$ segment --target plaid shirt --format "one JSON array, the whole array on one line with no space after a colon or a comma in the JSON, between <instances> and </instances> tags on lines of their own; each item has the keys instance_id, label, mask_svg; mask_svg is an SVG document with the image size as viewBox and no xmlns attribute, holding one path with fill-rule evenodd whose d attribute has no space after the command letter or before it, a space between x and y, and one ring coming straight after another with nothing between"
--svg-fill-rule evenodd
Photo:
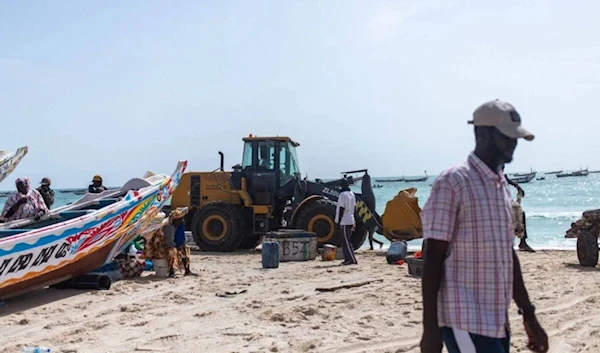
<instances>
[{"instance_id":1,"label":"plaid shirt","mask_svg":"<svg viewBox=\"0 0 600 353\"><path fill-rule=\"evenodd\" d=\"M434 239L448 242L449 246L444 265L442 280L438 297L438 322L440 327L449 327L488 337L505 338L508 327L507 315L512 297L513 277L513 248L514 234L511 228L511 198L507 183L500 169L495 173L472 152L466 163L445 172L435 181L429 198L421 213L423 226L424 239Z\"/></svg>"}]
</instances>

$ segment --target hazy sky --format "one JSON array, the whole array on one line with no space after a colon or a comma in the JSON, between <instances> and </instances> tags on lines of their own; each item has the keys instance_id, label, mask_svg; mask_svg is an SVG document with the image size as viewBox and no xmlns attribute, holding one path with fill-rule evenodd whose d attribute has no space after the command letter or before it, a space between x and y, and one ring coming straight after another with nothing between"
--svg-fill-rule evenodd
<instances>
[{"instance_id":1,"label":"hazy sky","mask_svg":"<svg viewBox=\"0 0 600 353\"><path fill-rule=\"evenodd\" d=\"M242 137L249 135L288 135L299 142L300 169L311 177L335 177L341 170L367 168L375 176L433 174L465 159L473 145L472 127L466 124L474 109L484 101L499 98L513 103L536 138L532 143L521 142L509 171L557 169L600 168L599 118L596 102L600 75L599 4L591 1L331 1L26 1L0 2L0 110L2 134L0 149L14 150L23 145L31 147L27 157L0 189L11 189L15 178L26 175L36 182L43 176L52 177L55 187L85 187L96 172L102 174L106 184L117 185L148 170L170 174L179 159L188 159L191 170L213 170L219 166L218 150L224 151L228 168L242 160Z\"/></svg>"}]
</instances>

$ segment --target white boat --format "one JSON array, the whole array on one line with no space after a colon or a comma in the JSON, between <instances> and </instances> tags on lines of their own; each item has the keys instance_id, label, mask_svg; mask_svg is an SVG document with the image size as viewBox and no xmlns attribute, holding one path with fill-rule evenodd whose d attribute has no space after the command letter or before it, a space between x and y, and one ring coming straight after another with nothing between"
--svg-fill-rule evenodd
<instances>
[{"instance_id":1,"label":"white boat","mask_svg":"<svg viewBox=\"0 0 600 353\"><path fill-rule=\"evenodd\" d=\"M87 194L73 204L54 209L37 221L32 218L17 220L0 225L0 300L36 289L62 282L94 270L113 260L115 256L124 250L137 235L143 234L149 229L154 229L155 218L178 185L182 174L186 169L187 161L181 161L172 176L149 173L143 178L133 178L117 190L108 190L98 194Z\"/></svg>"}]
</instances>

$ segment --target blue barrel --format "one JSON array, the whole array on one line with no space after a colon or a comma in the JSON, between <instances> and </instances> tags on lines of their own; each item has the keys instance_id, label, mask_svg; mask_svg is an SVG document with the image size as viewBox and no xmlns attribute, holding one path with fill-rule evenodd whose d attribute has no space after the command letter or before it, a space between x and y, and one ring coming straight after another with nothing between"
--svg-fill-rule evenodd
<instances>
[{"instance_id":1,"label":"blue barrel","mask_svg":"<svg viewBox=\"0 0 600 353\"><path fill-rule=\"evenodd\" d=\"M273 242L269 241L262 244L262 264L263 268L278 268L279 264L279 242Z\"/></svg>"},{"instance_id":2,"label":"blue barrel","mask_svg":"<svg viewBox=\"0 0 600 353\"><path fill-rule=\"evenodd\" d=\"M386 254L386 259L389 264L396 264L400 260L404 260L407 255L407 244L402 241L396 241L392 242Z\"/></svg>"}]
</instances>

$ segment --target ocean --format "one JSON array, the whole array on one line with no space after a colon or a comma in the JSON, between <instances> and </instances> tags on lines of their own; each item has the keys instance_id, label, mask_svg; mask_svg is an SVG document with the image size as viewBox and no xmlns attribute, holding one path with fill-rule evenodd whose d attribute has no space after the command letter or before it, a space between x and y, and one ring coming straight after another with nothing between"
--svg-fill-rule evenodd
<instances>
[{"instance_id":1,"label":"ocean","mask_svg":"<svg viewBox=\"0 0 600 353\"><path fill-rule=\"evenodd\" d=\"M583 211L589 209L600 208L600 174L591 174L586 177L558 178L554 175L545 175L539 172L537 177L545 176L546 180L534 180L529 183L521 185L526 194L523 200L522 205L527 217L528 243L535 249L567 249L572 250L576 248L576 239L565 239L565 233L572 223L581 217ZM417 197L422 208L430 193L431 185L436 178L432 176L426 182L408 183L404 182L386 183L380 183L376 182L377 177L372 177L372 183L383 185L383 188L373 188L376 198L376 208L379 215L384 214L386 203L390 200L401 190L413 187L417 188ZM80 196L67 191L56 190L54 208L76 201ZM421 240L414 240L408 243L410 248L416 248L421 246ZM375 233L375 239L383 240L386 245L390 242ZM0 207L3 207L6 197L0 197ZM356 192L360 192L360 185L352 187ZM511 191L516 195L516 190L510 186ZM368 247L367 241L362 247Z\"/></svg>"}]
</instances>

